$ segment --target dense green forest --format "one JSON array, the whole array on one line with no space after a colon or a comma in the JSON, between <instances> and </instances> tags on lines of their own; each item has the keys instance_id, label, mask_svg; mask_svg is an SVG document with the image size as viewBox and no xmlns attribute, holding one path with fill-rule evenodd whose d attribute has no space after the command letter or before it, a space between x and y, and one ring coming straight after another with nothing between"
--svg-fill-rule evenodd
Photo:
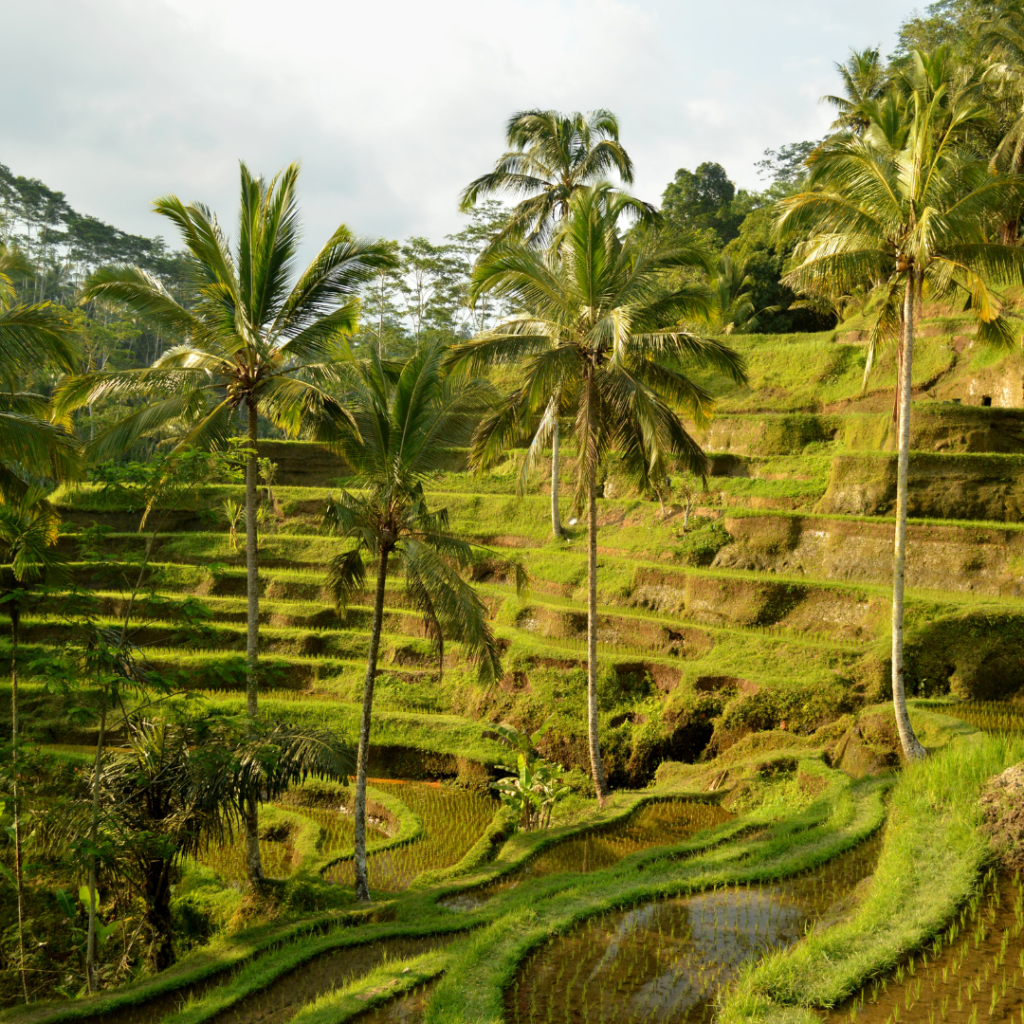
<instances>
[{"instance_id":1,"label":"dense green forest","mask_svg":"<svg viewBox=\"0 0 1024 1024\"><path fill-rule=\"evenodd\" d=\"M506 122L506 149L455 197L464 227L440 240L370 238L357 223L303 235L299 166L266 176L241 163L237 212L168 194L154 201L161 237L134 236L71 208L62 192L0 164L0 500L0 741L0 1020L199 1023L710 1021L776 1024L1017 1021L1024 978L1021 795L1024 758L1024 5L1016 0L942 0L904 22L891 54L866 48L838 63L826 137L778 143L759 160L760 191L740 189L717 161L679 169L659 197L634 195L629 128L610 111L519 110Z\"/></svg>"}]
</instances>

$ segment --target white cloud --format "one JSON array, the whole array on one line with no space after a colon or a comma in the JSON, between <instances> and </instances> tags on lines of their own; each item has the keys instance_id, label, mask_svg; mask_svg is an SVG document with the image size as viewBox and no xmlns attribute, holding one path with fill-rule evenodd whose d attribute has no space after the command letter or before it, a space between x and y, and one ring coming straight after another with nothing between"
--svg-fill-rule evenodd
<instances>
[{"instance_id":1,"label":"white cloud","mask_svg":"<svg viewBox=\"0 0 1024 1024\"><path fill-rule=\"evenodd\" d=\"M1 161L67 192L72 205L133 231L155 233L160 226L147 211L150 198L169 191L210 202L231 223L239 157L269 173L293 159L303 160L303 202L311 241L318 241L341 220L366 233L441 235L458 227L458 189L489 166L502 147L502 125L513 111L536 106L572 110L606 106L619 113L625 142L638 166L637 193L656 200L677 167L718 159L743 187L759 185L752 165L767 147L821 135L830 118L816 98L835 87L832 61L844 59L848 47L888 42L913 3L887 0L793 0L785 5L758 0L517 0L499 6L466 0L380 0L373 4L343 0L145 0L37 0L5 11L6 50L0 80L7 101L0 110Z\"/></svg>"}]
</instances>

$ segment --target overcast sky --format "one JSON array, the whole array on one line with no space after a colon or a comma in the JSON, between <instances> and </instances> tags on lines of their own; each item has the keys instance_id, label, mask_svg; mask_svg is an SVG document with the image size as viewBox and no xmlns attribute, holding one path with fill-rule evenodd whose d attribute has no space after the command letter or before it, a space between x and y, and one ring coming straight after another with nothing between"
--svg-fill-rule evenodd
<instances>
[{"instance_id":1,"label":"overcast sky","mask_svg":"<svg viewBox=\"0 0 1024 1024\"><path fill-rule=\"evenodd\" d=\"M0 163L65 192L72 206L135 233L162 233L148 202L167 191L211 204L229 226L234 223L238 158L269 174L296 158L302 162L301 197L310 242L320 242L341 221L360 233L398 237L419 233L438 239L463 223L456 209L459 188L490 167L502 149L503 126L511 112L534 107L570 110L606 107L619 114L623 141L637 166L636 194L656 202L677 168L717 160L742 187L759 187L754 164L766 148L821 136L831 118L817 98L839 88L833 67L850 49L880 44L888 53L898 26L915 5L904 0L512 0L499 4L482 0L359 0L34 0L4 5L4 43L0 71Z\"/></svg>"}]
</instances>

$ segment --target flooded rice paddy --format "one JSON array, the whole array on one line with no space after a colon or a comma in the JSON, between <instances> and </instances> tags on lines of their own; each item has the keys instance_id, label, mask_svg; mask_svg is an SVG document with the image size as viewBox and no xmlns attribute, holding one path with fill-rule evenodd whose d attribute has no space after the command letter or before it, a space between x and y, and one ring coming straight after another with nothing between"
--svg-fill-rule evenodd
<instances>
[{"instance_id":1,"label":"flooded rice paddy","mask_svg":"<svg viewBox=\"0 0 1024 1024\"><path fill-rule=\"evenodd\" d=\"M245 998L235 1005L212 1018L213 1024L285 1024L305 1005L325 994L367 974L385 962L406 959L444 947L455 939L453 934L435 936L391 938L356 946L350 946L320 954L279 978L267 987ZM361 1015L360 1020L369 1019Z\"/></svg>"},{"instance_id":2,"label":"flooded rice paddy","mask_svg":"<svg viewBox=\"0 0 1024 1024\"><path fill-rule=\"evenodd\" d=\"M1024 885L1020 877L1006 873L990 874L982 891L932 943L885 978L872 981L854 997L828 1015L827 1024L1024 1024Z\"/></svg>"},{"instance_id":3,"label":"flooded rice paddy","mask_svg":"<svg viewBox=\"0 0 1024 1024\"><path fill-rule=\"evenodd\" d=\"M409 845L369 855L368 862L370 885L373 890L392 892L404 890L423 871L444 868L457 863L477 841L490 823L497 805L493 797L477 792L429 782L373 781L374 788L393 794L420 817L424 830L423 837ZM335 864L324 876L334 882L350 885L355 881L352 861Z\"/></svg>"},{"instance_id":4,"label":"flooded rice paddy","mask_svg":"<svg viewBox=\"0 0 1024 1024\"><path fill-rule=\"evenodd\" d=\"M336 808L299 805L286 800L274 805L308 822L307 827L316 838L315 847L319 856L327 858L332 854L341 854L351 850L354 843L354 823L352 815ZM288 878L298 866L295 845L296 829L271 827L266 829L260 841L261 855L265 874L272 878ZM242 884L246 882L244 838L236 835L234 841L223 844L212 844L200 859L201 864L212 868L226 881ZM370 842L385 839L387 834L368 821L367 836Z\"/></svg>"},{"instance_id":5,"label":"flooded rice paddy","mask_svg":"<svg viewBox=\"0 0 1024 1024\"><path fill-rule=\"evenodd\" d=\"M557 873L569 872L586 873L611 867L630 854L658 846L669 846L684 841L700 831L731 820L734 816L715 803L677 800L650 802L626 820L601 830L588 832L562 840L544 850L520 868L485 886L446 898L439 903L448 909L469 911L478 908L498 892L513 888L530 879Z\"/></svg>"},{"instance_id":6,"label":"flooded rice paddy","mask_svg":"<svg viewBox=\"0 0 1024 1024\"><path fill-rule=\"evenodd\" d=\"M421 819L424 835L409 845L369 856L370 883L373 889L390 892L404 890L421 871L446 867L459 861L484 832L492 818L497 803L490 796L434 782L391 780L370 780L373 787L395 795ZM316 853L321 860L351 852L354 842L354 820L346 808L296 803L286 798L276 806L305 822L304 828L314 837ZM274 878L287 878L294 872L302 855L296 853L297 830L295 826L276 828L266 828L259 844L266 874ZM201 858L201 863L214 869L224 880L242 885L246 879L244 841L240 835L231 843L212 845ZM324 876L332 881L351 885L354 880L351 860L330 867ZM382 822L368 821L368 839L371 843L388 838Z\"/></svg>"},{"instance_id":7,"label":"flooded rice paddy","mask_svg":"<svg viewBox=\"0 0 1024 1024\"><path fill-rule=\"evenodd\" d=\"M874 838L814 872L772 885L726 887L688 897L655 900L632 908L604 913L545 943L522 963L506 995L506 1019L513 1024L637 1024L654 1021L666 1024L711 1021L719 988L733 980L741 966L771 949L789 946L875 870L881 839Z\"/></svg>"}]
</instances>

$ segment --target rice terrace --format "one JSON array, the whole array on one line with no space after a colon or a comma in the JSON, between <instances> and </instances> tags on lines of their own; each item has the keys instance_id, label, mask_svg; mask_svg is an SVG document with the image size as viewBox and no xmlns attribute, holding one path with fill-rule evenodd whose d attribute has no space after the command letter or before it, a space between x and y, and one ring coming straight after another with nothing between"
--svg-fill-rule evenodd
<instances>
[{"instance_id":1,"label":"rice terrace","mask_svg":"<svg viewBox=\"0 0 1024 1024\"><path fill-rule=\"evenodd\" d=\"M458 231L397 241L350 218L320 230L328 200L299 165L232 165L233 209L184 197L167 169L151 235L133 234L73 208L75 163L55 185L0 163L0 547L0 1024L1024 1024L1024 5L1016 0L944 0L903 19L893 53L854 48L832 66L825 137L767 150L760 189L741 188L711 159L646 195L640 125L603 107L506 110L500 145L445 198Z\"/></svg>"}]
</instances>

